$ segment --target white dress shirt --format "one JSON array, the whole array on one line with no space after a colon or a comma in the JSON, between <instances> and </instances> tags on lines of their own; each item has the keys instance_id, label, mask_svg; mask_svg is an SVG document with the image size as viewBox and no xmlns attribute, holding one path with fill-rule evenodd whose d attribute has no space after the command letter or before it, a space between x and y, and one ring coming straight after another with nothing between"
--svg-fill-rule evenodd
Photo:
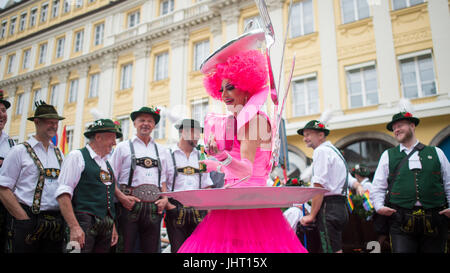
<instances>
[{"instance_id":1,"label":"white dress shirt","mask_svg":"<svg viewBox=\"0 0 450 273\"><path fill-rule=\"evenodd\" d=\"M161 164L161 185L167 181L168 163L171 159L168 149L157 143L153 139L146 145L141 139L135 136L131 139L135 152L136 158L149 157L156 160L157 158L154 144L156 144ZM113 154L110 159L111 164L119 184L128 184L129 177L131 166L131 152L128 139L118 144L115 149ZM137 165L133 176L132 187L137 187L146 184L153 184L158 186L158 167L146 168Z\"/></svg>"},{"instance_id":2,"label":"white dress shirt","mask_svg":"<svg viewBox=\"0 0 450 273\"><path fill-rule=\"evenodd\" d=\"M192 167L198 169L199 169L199 165L198 160L200 152L196 149L193 149L188 158L184 152L177 146L172 149L176 163L176 168ZM188 175L178 172L175 183L174 191L194 190L199 189L199 174L197 173L190 175ZM209 173L202 173L201 188L205 188L213 185L213 182L210 177ZM173 170L168 178L167 185L168 191L172 191L174 172L175 171L172 158L171 157L169 169Z\"/></svg>"},{"instance_id":3,"label":"white dress shirt","mask_svg":"<svg viewBox=\"0 0 450 273\"><path fill-rule=\"evenodd\" d=\"M313 155L313 175L311 181L312 184L316 183L320 185L330 191L324 194L325 196L336 195L342 195L341 193L345 183L346 179L346 175L348 171L344 162L341 158L333 149L327 146L333 146L330 141L326 141L320 145L314 150Z\"/></svg>"},{"instance_id":4,"label":"white dress shirt","mask_svg":"<svg viewBox=\"0 0 450 273\"><path fill-rule=\"evenodd\" d=\"M370 193L370 198L375 210L378 210L385 205L384 204L386 192L388 188L388 184L387 180L389 175L389 155L387 150L382 154L376 170L372 184L372 190ZM436 147L436 151L438 155L441 166L441 173L447 198L447 202L450 202L450 165L444 153L440 148ZM421 164L419 159L418 161L418 150L409 159L408 165L410 169L419 168L421 169ZM400 152L405 151L406 154L409 154L419 142L418 142L409 149L401 144L399 146ZM415 205L420 205L419 201Z\"/></svg>"},{"instance_id":5,"label":"white dress shirt","mask_svg":"<svg viewBox=\"0 0 450 273\"><path fill-rule=\"evenodd\" d=\"M58 181L59 182L59 186L55 193L55 199L62 194L67 193L73 198L73 192L78 184L85 167L85 161L82 154L80 150L72 150L67 156L64 161L60 174ZM96 154L89 144L87 144L86 147L92 159L97 163L101 170L105 171L109 173L106 163L109 156L107 154L103 159L100 155Z\"/></svg>"},{"instance_id":6,"label":"white dress shirt","mask_svg":"<svg viewBox=\"0 0 450 273\"><path fill-rule=\"evenodd\" d=\"M1 132L0 139L0 157L4 158L4 160L7 156L12 147L10 147L9 140L8 142L9 137L5 132ZM0 167L1 169L1 165Z\"/></svg>"},{"instance_id":7,"label":"white dress shirt","mask_svg":"<svg viewBox=\"0 0 450 273\"><path fill-rule=\"evenodd\" d=\"M37 183L38 183L39 172L38 168L31 157L28 153L24 145L17 145L13 147L4 161L3 166L0 172L0 186L6 187L12 190L18 202L31 207ZM31 136L28 142L35 152L42 164L44 168L52 168L61 169L54 150L55 146L50 142L47 151L45 151L43 144L35 139L37 138ZM54 210L59 210L59 206L54 194L58 186L58 180L54 179L45 178L44 186L41 199L40 208L41 211Z\"/></svg>"}]
</instances>

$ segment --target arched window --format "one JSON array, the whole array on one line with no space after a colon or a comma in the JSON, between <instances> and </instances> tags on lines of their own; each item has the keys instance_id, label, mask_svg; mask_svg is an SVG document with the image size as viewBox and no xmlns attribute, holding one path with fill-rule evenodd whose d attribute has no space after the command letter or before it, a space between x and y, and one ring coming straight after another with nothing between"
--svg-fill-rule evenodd
<instances>
[{"instance_id":1,"label":"arched window","mask_svg":"<svg viewBox=\"0 0 450 273\"><path fill-rule=\"evenodd\" d=\"M337 142L336 145L342 152L347 162L349 169L353 168L357 164L363 164L367 166L371 172L371 176L373 176L382 153L387 149L391 148L397 145L396 140L392 136L378 132L361 132L347 136Z\"/></svg>"}]
</instances>

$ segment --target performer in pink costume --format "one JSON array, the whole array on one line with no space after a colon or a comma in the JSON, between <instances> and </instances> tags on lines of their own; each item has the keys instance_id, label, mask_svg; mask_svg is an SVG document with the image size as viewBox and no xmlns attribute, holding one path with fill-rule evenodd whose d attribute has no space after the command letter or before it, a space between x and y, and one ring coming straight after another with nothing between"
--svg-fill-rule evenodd
<instances>
[{"instance_id":1,"label":"performer in pink costume","mask_svg":"<svg viewBox=\"0 0 450 273\"><path fill-rule=\"evenodd\" d=\"M268 93L267 79L268 74L265 56L257 50L248 50L239 52L227 58L226 62L217 64L213 72L206 75L204 82L207 91L213 98L221 100L227 105L228 110L234 114L236 131L226 132L233 118L212 114L208 114L205 120L205 141L208 145L208 152L216 157L219 161L207 160L203 161L207 166L207 171L219 170L225 173L225 186L240 187L266 186L266 182L271 169L271 124L266 114L259 110L266 100ZM286 253L290 252L303 253L307 252L286 220L279 208L263 208L261 209L230 209L212 210L198 226L194 232L181 247L178 252L187 253L254 253ZM237 184L244 177L249 178Z\"/></svg>"}]
</instances>

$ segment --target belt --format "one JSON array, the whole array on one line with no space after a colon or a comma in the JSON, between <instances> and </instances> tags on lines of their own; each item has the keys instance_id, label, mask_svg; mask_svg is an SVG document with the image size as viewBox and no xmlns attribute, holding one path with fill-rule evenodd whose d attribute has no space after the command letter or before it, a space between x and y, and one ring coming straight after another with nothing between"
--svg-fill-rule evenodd
<instances>
[{"instance_id":1,"label":"belt","mask_svg":"<svg viewBox=\"0 0 450 273\"><path fill-rule=\"evenodd\" d=\"M140 158L137 158L136 161L136 165L146 168L158 167L158 161L149 157L144 157Z\"/></svg>"},{"instance_id":2,"label":"belt","mask_svg":"<svg viewBox=\"0 0 450 273\"><path fill-rule=\"evenodd\" d=\"M423 213L435 213L443 210L447 208L446 206L443 206L435 208L430 208L426 209L421 206L414 206L414 207L410 209L401 207L393 204L391 204L388 206L400 212L404 212L411 213L414 215L420 215Z\"/></svg>"},{"instance_id":3,"label":"belt","mask_svg":"<svg viewBox=\"0 0 450 273\"><path fill-rule=\"evenodd\" d=\"M323 200L328 202L329 201L344 201L345 203L346 199L346 196L340 195L331 195L327 196L324 196Z\"/></svg>"},{"instance_id":4,"label":"belt","mask_svg":"<svg viewBox=\"0 0 450 273\"><path fill-rule=\"evenodd\" d=\"M186 175L193 175L197 173L200 173L200 170L193 167L187 166L188 167L181 168L177 168L177 172L182 173Z\"/></svg>"},{"instance_id":5,"label":"belt","mask_svg":"<svg viewBox=\"0 0 450 273\"><path fill-rule=\"evenodd\" d=\"M129 187L129 186L125 184L120 184L119 189L125 194L134 196L138 198L143 202L154 202L160 198L160 192L159 188L155 185L151 184L144 184L137 187Z\"/></svg>"}]
</instances>

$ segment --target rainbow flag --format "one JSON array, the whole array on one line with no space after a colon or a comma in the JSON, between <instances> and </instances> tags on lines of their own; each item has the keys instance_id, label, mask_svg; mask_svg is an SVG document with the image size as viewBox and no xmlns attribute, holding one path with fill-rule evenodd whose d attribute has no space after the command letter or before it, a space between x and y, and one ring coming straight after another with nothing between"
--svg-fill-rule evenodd
<instances>
[{"instance_id":1,"label":"rainbow flag","mask_svg":"<svg viewBox=\"0 0 450 273\"><path fill-rule=\"evenodd\" d=\"M372 210L373 208L373 206L370 201L369 196L369 192L367 191L363 194L362 198L363 196L363 205L365 210L368 211Z\"/></svg>"},{"instance_id":2,"label":"rainbow flag","mask_svg":"<svg viewBox=\"0 0 450 273\"><path fill-rule=\"evenodd\" d=\"M69 152L68 150L67 135L66 130L66 126L64 126L61 139L60 140L60 146L61 152L65 155Z\"/></svg>"},{"instance_id":3,"label":"rainbow flag","mask_svg":"<svg viewBox=\"0 0 450 273\"><path fill-rule=\"evenodd\" d=\"M276 187L277 187L281 186L281 182L279 177L277 176L274 181L273 185L271 186Z\"/></svg>"},{"instance_id":4,"label":"rainbow flag","mask_svg":"<svg viewBox=\"0 0 450 273\"><path fill-rule=\"evenodd\" d=\"M350 210L350 212L352 212L354 208L354 205L352 199L353 195L351 191L349 191L349 193L347 197L347 204Z\"/></svg>"}]
</instances>

